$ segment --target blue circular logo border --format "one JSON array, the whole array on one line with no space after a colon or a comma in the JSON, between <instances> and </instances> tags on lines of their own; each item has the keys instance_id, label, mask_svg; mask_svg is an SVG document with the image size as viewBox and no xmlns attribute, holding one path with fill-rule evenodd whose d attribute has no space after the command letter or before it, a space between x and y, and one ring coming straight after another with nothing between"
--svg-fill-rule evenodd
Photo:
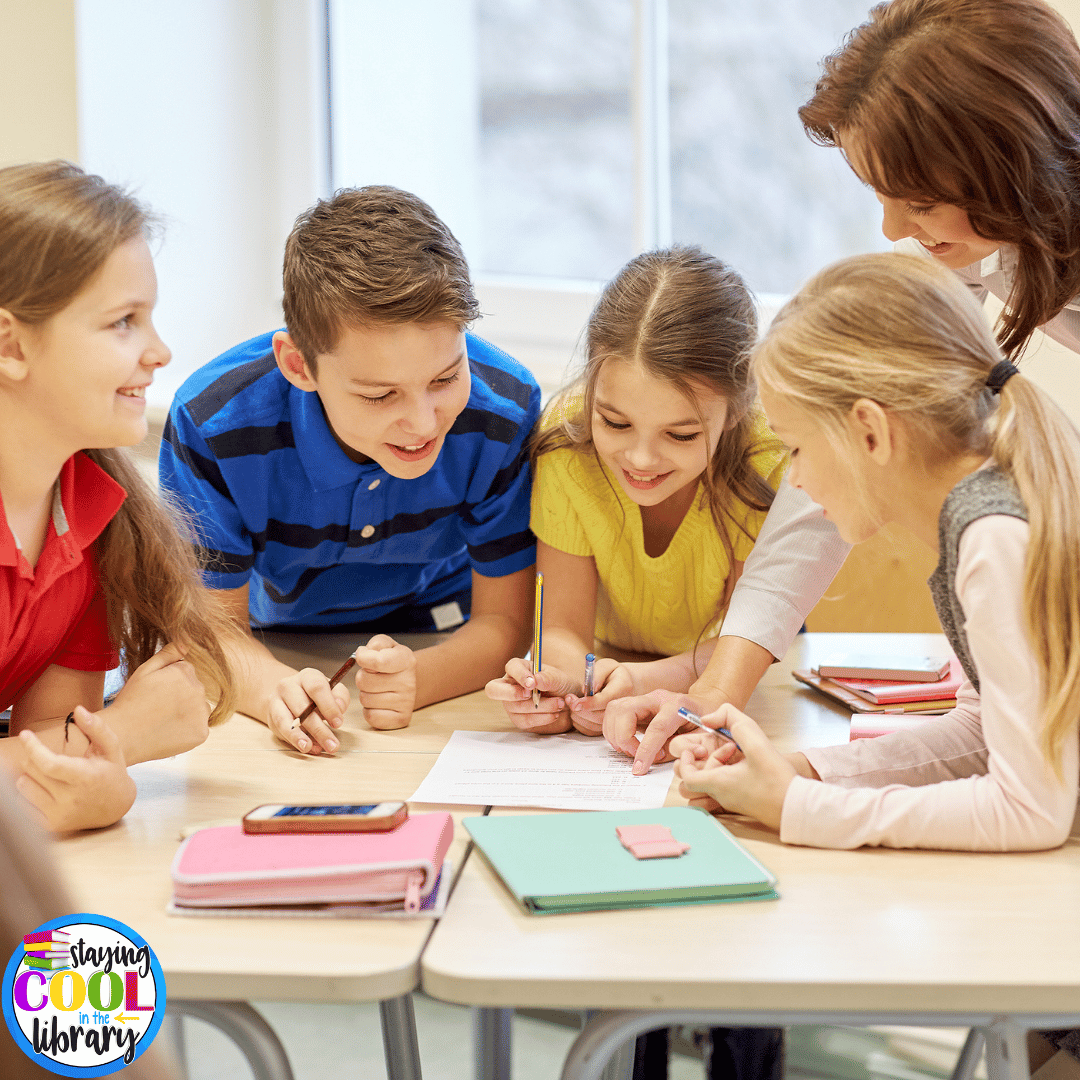
<instances>
[{"instance_id":1,"label":"blue circular logo border","mask_svg":"<svg viewBox=\"0 0 1080 1080\"><path fill-rule=\"evenodd\" d=\"M102 926L123 935L138 947L147 947L150 959L150 968L155 980L155 1010L151 1023L137 1043L133 1061L138 1059L154 1040L164 1019L166 1004L166 987L163 972L155 953L142 936L120 921L92 913L75 913L47 921L34 929L38 931L61 929L68 925L81 922ZM125 1062L122 1057L99 1066L82 1067L66 1065L35 1053L32 1045L23 1032L15 1016L12 997L15 974L22 961L24 952L20 945L8 962L3 975L2 990L3 1015L12 1037L18 1047L35 1063L56 1074L71 1077L101 1077L117 1072L132 1063Z\"/></svg>"}]
</instances>

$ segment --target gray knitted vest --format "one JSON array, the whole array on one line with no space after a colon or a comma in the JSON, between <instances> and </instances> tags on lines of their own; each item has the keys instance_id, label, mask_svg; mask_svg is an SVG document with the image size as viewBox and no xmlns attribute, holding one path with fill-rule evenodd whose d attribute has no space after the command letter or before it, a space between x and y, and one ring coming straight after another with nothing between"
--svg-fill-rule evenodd
<instances>
[{"instance_id":1,"label":"gray knitted vest","mask_svg":"<svg viewBox=\"0 0 1080 1080\"><path fill-rule=\"evenodd\" d=\"M1005 515L1028 520L1028 513L1012 479L992 466L968 475L955 486L945 500L939 519L939 562L928 582L941 626L967 677L978 691L979 687L978 675L971 657L964 627L965 615L955 590L959 545L962 534L969 524L980 518L991 515Z\"/></svg>"}]
</instances>

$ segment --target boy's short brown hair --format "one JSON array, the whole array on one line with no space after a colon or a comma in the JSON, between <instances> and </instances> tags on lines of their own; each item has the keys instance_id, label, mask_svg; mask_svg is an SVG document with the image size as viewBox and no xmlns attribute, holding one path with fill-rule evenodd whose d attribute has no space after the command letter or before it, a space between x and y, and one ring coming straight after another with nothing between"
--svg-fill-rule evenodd
<instances>
[{"instance_id":1,"label":"boy's short brown hair","mask_svg":"<svg viewBox=\"0 0 1080 1080\"><path fill-rule=\"evenodd\" d=\"M283 270L283 309L288 332L308 364L314 366L317 356L333 350L343 328L440 320L452 321L462 329L480 315L466 261L459 242L426 202L409 193L387 185L338 190L329 200L321 200L298 217L286 243Z\"/></svg>"}]
</instances>

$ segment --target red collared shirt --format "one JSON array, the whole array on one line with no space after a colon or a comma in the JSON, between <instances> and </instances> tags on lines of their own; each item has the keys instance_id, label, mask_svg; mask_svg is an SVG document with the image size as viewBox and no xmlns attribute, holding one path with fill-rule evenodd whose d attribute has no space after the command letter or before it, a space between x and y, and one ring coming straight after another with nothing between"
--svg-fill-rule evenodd
<instances>
[{"instance_id":1,"label":"red collared shirt","mask_svg":"<svg viewBox=\"0 0 1080 1080\"><path fill-rule=\"evenodd\" d=\"M8 526L0 499L0 709L14 702L53 664L84 671L104 671L118 665L118 655L107 634L105 600L99 581L93 544L127 497L123 488L85 455L78 452L64 464L43 549L35 566L31 567Z\"/></svg>"}]
</instances>

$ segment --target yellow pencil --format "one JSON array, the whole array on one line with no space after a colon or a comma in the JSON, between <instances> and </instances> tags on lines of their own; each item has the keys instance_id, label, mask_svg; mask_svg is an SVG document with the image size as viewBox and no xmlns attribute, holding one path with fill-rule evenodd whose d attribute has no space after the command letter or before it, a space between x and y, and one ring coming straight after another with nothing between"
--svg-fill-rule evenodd
<instances>
[{"instance_id":1,"label":"yellow pencil","mask_svg":"<svg viewBox=\"0 0 1080 1080\"><path fill-rule=\"evenodd\" d=\"M544 580L542 572L536 572L534 619L534 633L531 654L534 680L534 688L532 694L534 708L538 708L540 694L535 681L541 670L543 595L543 584Z\"/></svg>"}]
</instances>

